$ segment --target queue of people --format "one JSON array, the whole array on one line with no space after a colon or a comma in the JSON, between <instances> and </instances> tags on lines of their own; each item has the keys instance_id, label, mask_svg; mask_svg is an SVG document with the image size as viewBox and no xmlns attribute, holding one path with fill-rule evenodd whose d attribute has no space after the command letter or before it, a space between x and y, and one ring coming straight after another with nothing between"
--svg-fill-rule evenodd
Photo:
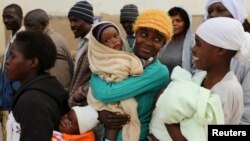
<instances>
[{"instance_id":1,"label":"queue of people","mask_svg":"<svg viewBox=\"0 0 250 141\"><path fill-rule=\"evenodd\" d=\"M126 39L121 38L119 27L110 21L104 21L94 24L94 13L92 4L86 1L76 2L69 10L67 15L71 29L78 42L77 52L74 63L67 44L63 36L56 32L50 27L48 14L43 9L35 9L28 12L24 17L24 26L22 27L23 14L20 6L16 4L10 4L3 9L3 21L7 29L12 31L1 63L0 86L0 117L2 141L72 141L160 141L207 141L207 125L212 124L250 124L250 89L247 83L250 78L250 38L249 29L250 25L247 20L244 0L207 0L205 8L204 22L198 28L193 35L191 31L192 19L185 7L174 7L167 11L152 9L139 12L138 7L133 4L124 5L121 9L120 22L127 34Z\"/></svg>"}]
</instances>

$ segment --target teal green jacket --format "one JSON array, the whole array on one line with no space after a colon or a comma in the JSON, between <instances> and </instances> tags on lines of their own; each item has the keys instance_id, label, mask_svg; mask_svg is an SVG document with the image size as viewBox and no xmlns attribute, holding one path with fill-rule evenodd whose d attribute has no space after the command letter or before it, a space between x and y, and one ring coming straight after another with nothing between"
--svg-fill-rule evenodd
<instances>
[{"instance_id":1,"label":"teal green jacket","mask_svg":"<svg viewBox=\"0 0 250 141\"><path fill-rule=\"evenodd\" d=\"M145 68L143 75L139 76L132 76L120 82L116 83L108 83L104 80L103 80L97 75L93 74L91 77L90 84L94 95L96 99L106 104L109 103L115 103L129 98L134 97L138 103L137 109L139 118L141 123L141 131L140 140L147 141L148 130L150 119L151 121L152 112L155 107L155 102L156 96L160 90L165 88L169 82L169 74L168 70L165 65L162 65L159 60L155 60L152 64ZM120 131L117 137L117 141L122 141L121 131Z\"/></svg>"}]
</instances>

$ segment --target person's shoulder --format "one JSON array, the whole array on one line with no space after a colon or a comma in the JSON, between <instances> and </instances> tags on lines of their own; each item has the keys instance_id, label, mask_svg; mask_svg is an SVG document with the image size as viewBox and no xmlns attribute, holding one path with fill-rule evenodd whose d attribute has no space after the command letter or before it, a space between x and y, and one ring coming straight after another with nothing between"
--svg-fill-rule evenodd
<instances>
[{"instance_id":1,"label":"person's shoulder","mask_svg":"<svg viewBox=\"0 0 250 141\"><path fill-rule=\"evenodd\" d=\"M239 85L240 87L240 84L234 72L232 71L229 72L224 76L222 80L217 83L216 85L227 86L228 86L232 85L233 87L233 85L238 87Z\"/></svg>"},{"instance_id":2,"label":"person's shoulder","mask_svg":"<svg viewBox=\"0 0 250 141\"><path fill-rule=\"evenodd\" d=\"M167 67L158 60L160 59L157 59L153 60L151 64L149 66L153 68L160 68L167 69Z\"/></svg>"},{"instance_id":3,"label":"person's shoulder","mask_svg":"<svg viewBox=\"0 0 250 141\"><path fill-rule=\"evenodd\" d=\"M43 95L38 93L42 93L35 90L30 90L28 91L27 91L23 93L22 94L17 100L16 105L15 103L15 107L14 109L19 111L20 110L28 109L28 111L32 111L34 109L40 109L46 105L45 102L47 102L43 97ZM38 108L39 107L41 108Z\"/></svg>"},{"instance_id":4,"label":"person's shoulder","mask_svg":"<svg viewBox=\"0 0 250 141\"><path fill-rule=\"evenodd\" d=\"M63 35L53 30L49 30L51 31L47 32L47 35L50 36L50 37L57 47L58 45L62 46L66 46L67 48L68 45L65 38L62 36Z\"/></svg>"},{"instance_id":5,"label":"person's shoulder","mask_svg":"<svg viewBox=\"0 0 250 141\"><path fill-rule=\"evenodd\" d=\"M55 38L61 41L65 41L65 38L59 33L55 31L53 31L50 35L51 38Z\"/></svg>"},{"instance_id":6,"label":"person's shoulder","mask_svg":"<svg viewBox=\"0 0 250 141\"><path fill-rule=\"evenodd\" d=\"M213 91L218 94L225 97L225 96L228 97L236 97L243 96L243 91L242 87L234 73L231 71L227 73L225 77L212 88Z\"/></svg>"},{"instance_id":7,"label":"person's shoulder","mask_svg":"<svg viewBox=\"0 0 250 141\"><path fill-rule=\"evenodd\" d=\"M229 71L220 82L222 84L230 86L230 85L234 85L238 87L240 86L241 88L241 85L238 80L234 72L233 71Z\"/></svg>"},{"instance_id":8,"label":"person's shoulder","mask_svg":"<svg viewBox=\"0 0 250 141\"><path fill-rule=\"evenodd\" d=\"M240 62L234 58L233 59L232 57L230 66L231 70L232 70L237 74L239 72L243 72L247 73L250 72L250 62L248 62L244 63L244 64Z\"/></svg>"},{"instance_id":9,"label":"person's shoulder","mask_svg":"<svg viewBox=\"0 0 250 141\"><path fill-rule=\"evenodd\" d=\"M36 103L40 103L42 100L43 102L43 100L42 96L43 98L45 94L44 92L37 89L28 89L28 90L23 92L18 101L29 102L34 103L32 102Z\"/></svg>"},{"instance_id":10,"label":"person's shoulder","mask_svg":"<svg viewBox=\"0 0 250 141\"><path fill-rule=\"evenodd\" d=\"M168 76L169 75L169 71L167 67L161 63L158 59L155 59L149 66L144 69L144 73L152 73L153 75L158 74L160 77L160 74Z\"/></svg>"}]
</instances>

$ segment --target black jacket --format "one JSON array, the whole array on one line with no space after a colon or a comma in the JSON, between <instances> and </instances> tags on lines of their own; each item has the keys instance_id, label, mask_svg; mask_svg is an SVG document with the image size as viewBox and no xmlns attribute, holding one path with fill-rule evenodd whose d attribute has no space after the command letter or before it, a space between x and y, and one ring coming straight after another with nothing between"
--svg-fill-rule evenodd
<instances>
[{"instance_id":1,"label":"black jacket","mask_svg":"<svg viewBox=\"0 0 250 141\"><path fill-rule=\"evenodd\" d=\"M55 77L50 76L49 74L45 74L36 78L30 82L29 82L20 88L15 95L12 107L13 114L16 121L20 124L21 128L21 132L20 141L51 141L53 130L58 130L58 126L59 122L61 116L69 110L67 102L68 98L68 95L61 84L57 81Z\"/></svg>"}]
</instances>

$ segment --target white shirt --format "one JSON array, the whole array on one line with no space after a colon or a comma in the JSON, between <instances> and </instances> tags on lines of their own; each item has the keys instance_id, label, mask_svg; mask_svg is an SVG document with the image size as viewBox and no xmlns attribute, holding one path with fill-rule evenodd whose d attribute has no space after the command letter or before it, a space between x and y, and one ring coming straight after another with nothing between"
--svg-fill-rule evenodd
<instances>
[{"instance_id":1,"label":"white shirt","mask_svg":"<svg viewBox=\"0 0 250 141\"><path fill-rule=\"evenodd\" d=\"M243 90L241 85L238 81L236 75L231 71L227 73L222 80L212 87L211 90L212 92L219 95L221 100L223 111L224 112L225 124L239 124L241 120L241 118L243 114L244 109L243 94Z\"/></svg>"},{"instance_id":2,"label":"white shirt","mask_svg":"<svg viewBox=\"0 0 250 141\"><path fill-rule=\"evenodd\" d=\"M77 52L75 60L74 71L75 71L78 65L78 62L81 55L87 50L88 44L88 40L85 38L80 37L79 40L78 45Z\"/></svg>"}]
</instances>

